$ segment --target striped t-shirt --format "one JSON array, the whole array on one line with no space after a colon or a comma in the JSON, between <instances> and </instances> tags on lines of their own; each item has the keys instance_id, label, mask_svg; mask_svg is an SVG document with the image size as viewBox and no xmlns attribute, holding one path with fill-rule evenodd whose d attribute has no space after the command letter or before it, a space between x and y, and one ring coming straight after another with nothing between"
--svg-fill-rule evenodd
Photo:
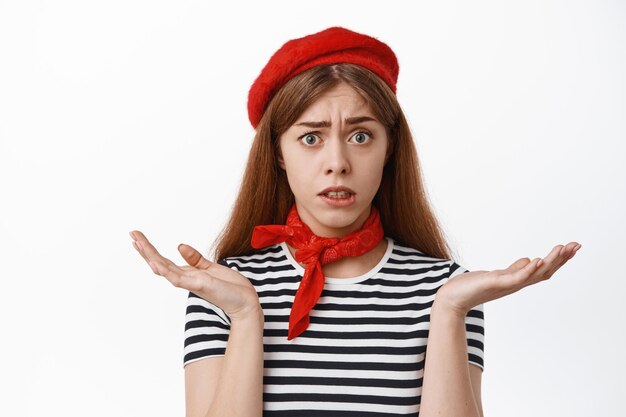
<instances>
[{"instance_id":1,"label":"striped t-shirt","mask_svg":"<svg viewBox=\"0 0 626 417\"><path fill-rule=\"evenodd\" d=\"M296 262L285 243L269 246L250 255L225 258L222 263L238 271L249 279L257 291L264 314L264 372L263 383L264 417L382 417L415 415L419 410L423 373L431 307L437 290L449 279L468 270L451 260L432 258L415 249L403 246L387 236L388 245L384 256L376 266L363 275L350 278L325 277L325 286L316 306L311 310L309 327L299 336L288 342L287 337L290 309L304 269ZM189 292L186 314L184 353L184 365L206 357L224 355L230 328L229 318L220 308ZM466 328L468 361L483 369L484 316L482 304L466 315Z\"/></svg>"}]
</instances>

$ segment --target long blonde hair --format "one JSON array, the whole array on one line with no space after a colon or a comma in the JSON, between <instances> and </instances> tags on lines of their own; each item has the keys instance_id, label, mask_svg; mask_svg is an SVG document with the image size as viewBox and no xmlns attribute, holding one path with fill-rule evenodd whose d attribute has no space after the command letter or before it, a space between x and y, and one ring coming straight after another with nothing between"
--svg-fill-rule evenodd
<instances>
[{"instance_id":1,"label":"long blonde hair","mask_svg":"<svg viewBox=\"0 0 626 417\"><path fill-rule=\"evenodd\" d=\"M284 224L289 210L294 203L294 197L288 184L286 174L277 163L278 139L320 95L342 82L351 86L368 102L376 117L385 127L389 140L388 159L383 171L382 181L373 203L379 210L385 234L402 245L414 248L429 256L449 260L450 249L427 199L416 149L407 121L394 93L382 79L364 67L346 63L338 63L313 67L291 78L271 99L257 127L240 188L229 219L211 248L213 259L218 260L233 256L248 254L254 251L250 243L253 227L262 224Z\"/></svg>"}]
</instances>

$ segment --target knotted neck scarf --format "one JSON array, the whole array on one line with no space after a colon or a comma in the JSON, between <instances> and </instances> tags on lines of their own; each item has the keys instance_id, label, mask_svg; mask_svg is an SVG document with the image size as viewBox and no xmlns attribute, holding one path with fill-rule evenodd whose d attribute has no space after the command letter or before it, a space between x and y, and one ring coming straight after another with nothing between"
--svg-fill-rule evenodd
<instances>
[{"instance_id":1,"label":"knotted neck scarf","mask_svg":"<svg viewBox=\"0 0 626 417\"><path fill-rule=\"evenodd\" d=\"M301 221L294 203L288 214L285 225L256 225L252 233L251 244L253 248L262 248L279 243L284 242L297 249L294 254L297 262L305 264L305 271L296 292L289 318L288 340L295 338L307 329L310 322L309 312L316 304L323 290L325 278L322 269L322 265L337 261L346 256L360 256L375 248L384 236L384 232L378 210L372 204L370 214L361 229L351 233L342 238L328 238L315 235L306 224Z\"/></svg>"}]
</instances>

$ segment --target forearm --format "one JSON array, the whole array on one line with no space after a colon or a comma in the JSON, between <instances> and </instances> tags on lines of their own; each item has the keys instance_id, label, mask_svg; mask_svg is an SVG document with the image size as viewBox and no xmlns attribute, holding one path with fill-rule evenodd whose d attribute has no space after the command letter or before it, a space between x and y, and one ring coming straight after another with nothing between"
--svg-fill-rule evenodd
<instances>
[{"instance_id":1,"label":"forearm","mask_svg":"<svg viewBox=\"0 0 626 417\"><path fill-rule=\"evenodd\" d=\"M429 417L433 416L442 417L481 417L473 395L468 365L467 346L465 327L465 317L452 312L439 305L436 299L431 310L429 335L428 339L423 381L420 410L420 417Z\"/></svg>"},{"instance_id":2,"label":"forearm","mask_svg":"<svg viewBox=\"0 0 626 417\"><path fill-rule=\"evenodd\" d=\"M263 335L264 321L262 311L259 306L259 313L245 320L231 321L231 329L225 354L219 382L210 408L206 416L211 417L261 417L263 412Z\"/></svg>"}]
</instances>

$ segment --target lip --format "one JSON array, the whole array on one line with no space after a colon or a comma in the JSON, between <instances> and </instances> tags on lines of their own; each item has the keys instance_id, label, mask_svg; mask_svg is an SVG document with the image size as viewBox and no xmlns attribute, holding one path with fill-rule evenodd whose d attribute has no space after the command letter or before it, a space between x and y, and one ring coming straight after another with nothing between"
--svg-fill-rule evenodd
<instances>
[{"instance_id":1,"label":"lip","mask_svg":"<svg viewBox=\"0 0 626 417\"><path fill-rule=\"evenodd\" d=\"M348 196L350 197L337 199L337 198L326 197L325 195L321 194L320 196L323 201L327 204L334 207L346 207L351 205L355 203L355 194L351 194Z\"/></svg>"},{"instance_id":2,"label":"lip","mask_svg":"<svg viewBox=\"0 0 626 417\"><path fill-rule=\"evenodd\" d=\"M330 192L338 192L342 191L350 193L352 195L356 194L353 190L347 187L343 186L330 186L321 191L318 195L322 195L327 193Z\"/></svg>"}]
</instances>

